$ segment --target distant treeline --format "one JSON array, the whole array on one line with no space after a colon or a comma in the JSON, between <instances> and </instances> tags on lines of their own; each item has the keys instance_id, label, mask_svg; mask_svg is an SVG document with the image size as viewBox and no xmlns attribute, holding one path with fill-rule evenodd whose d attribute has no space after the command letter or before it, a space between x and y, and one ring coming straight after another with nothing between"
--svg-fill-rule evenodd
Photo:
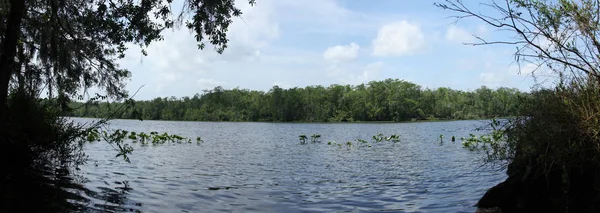
<instances>
[{"instance_id":1,"label":"distant treeline","mask_svg":"<svg viewBox=\"0 0 600 213\"><path fill-rule=\"evenodd\" d=\"M285 89L275 86L267 92L242 89L224 89L220 86L210 90L204 90L202 94L197 94L192 97L174 98L158 98L148 101L135 101L134 106L116 114L116 118L129 119L139 118L147 120L227 121L304 121L309 122L318 121L322 122L327 121L337 122L342 121L402 121L432 119L476 119L513 116L517 114L517 107L520 97L527 94L512 88L499 88L494 90L484 87L471 91L460 91L442 87L434 90L424 89L413 83L395 79L387 79L354 86L349 85L313 86ZM70 104L73 109L67 116L84 117L103 117L119 108L123 103L106 103L84 104L75 102Z\"/></svg>"}]
</instances>

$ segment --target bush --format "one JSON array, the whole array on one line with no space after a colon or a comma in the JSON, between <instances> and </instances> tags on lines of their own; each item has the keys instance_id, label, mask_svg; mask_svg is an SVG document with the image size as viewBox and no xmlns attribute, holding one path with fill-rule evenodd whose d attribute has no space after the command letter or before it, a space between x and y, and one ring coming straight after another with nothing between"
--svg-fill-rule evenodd
<instances>
[{"instance_id":1,"label":"bush","mask_svg":"<svg viewBox=\"0 0 600 213\"><path fill-rule=\"evenodd\" d=\"M598 204L600 200L600 155L600 86L593 79L583 82L579 81L562 84L551 90L538 90L522 102L520 109L521 116L511 118L503 125L495 122L492 126L502 133L501 142L486 148L486 162L497 163L508 167L507 173L509 177L505 182L491 189L479 202L479 207L488 207L499 206L504 210L513 212L510 208L521 205L521 210L533 207L528 210L543 211L539 207L547 208L552 212L589 212L596 212L600 209ZM490 198L504 193L505 198ZM516 198L506 195L507 192L514 193Z\"/></svg>"},{"instance_id":2,"label":"bush","mask_svg":"<svg viewBox=\"0 0 600 213\"><path fill-rule=\"evenodd\" d=\"M38 99L23 93L11 93L6 112L4 116L0 121L1 125L0 132L2 136L0 142L3 147L0 154L3 158L2 167L8 173L23 171L29 169L46 167L50 168L58 166L76 166L84 162L85 156L82 150L83 141L79 139L86 130L82 126L59 116L61 112L59 105L55 100L42 99Z\"/></svg>"}]
</instances>

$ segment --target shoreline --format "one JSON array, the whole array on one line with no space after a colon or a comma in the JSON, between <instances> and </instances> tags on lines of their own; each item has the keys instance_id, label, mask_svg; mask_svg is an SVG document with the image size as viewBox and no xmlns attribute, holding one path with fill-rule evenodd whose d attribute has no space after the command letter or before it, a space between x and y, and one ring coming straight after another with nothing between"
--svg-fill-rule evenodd
<instances>
[{"instance_id":1,"label":"shoreline","mask_svg":"<svg viewBox=\"0 0 600 213\"><path fill-rule=\"evenodd\" d=\"M421 123L442 122L465 121L484 121L494 119L504 119L513 118L517 116L512 116L510 117L495 117L489 118L467 119L429 119L421 120L399 121L213 121L205 120L201 121L197 120L162 120L148 119L114 118L108 120L127 120L150 121L155 121L178 122L203 122L226 123L271 123L294 124L390 124L413 123ZM66 116L62 117L73 118L98 119L104 119L97 117L88 117Z\"/></svg>"}]
</instances>

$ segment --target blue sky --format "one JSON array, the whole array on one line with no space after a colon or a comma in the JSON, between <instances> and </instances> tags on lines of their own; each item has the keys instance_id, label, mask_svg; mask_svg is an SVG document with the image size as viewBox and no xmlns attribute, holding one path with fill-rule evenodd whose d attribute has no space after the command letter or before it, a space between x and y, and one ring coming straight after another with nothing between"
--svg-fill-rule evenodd
<instances>
[{"instance_id":1,"label":"blue sky","mask_svg":"<svg viewBox=\"0 0 600 213\"><path fill-rule=\"evenodd\" d=\"M237 0L236 4L244 11L242 18L236 18L229 31L229 48L220 56L209 47L204 50L198 50L192 34L187 30L168 31L164 33L166 40L154 43L148 49L148 56L144 58L136 47L129 50L127 57L120 62L121 66L130 70L133 75L126 88L132 93L141 86L145 85L134 98L144 100L160 97L173 96L177 97L190 96L216 86L227 88L240 88L267 91L275 85L285 88L313 85L348 84L357 84L389 78L404 79L429 88L446 87L464 90L473 90L483 85L495 88L501 86L529 90L534 82L530 74L533 66L522 64L520 75L512 56L515 46L467 46L462 43L474 41L473 34L486 38L502 38L507 36L474 19L456 22L450 17L453 13L432 6L435 1L359 0L257 0L255 7L250 7L245 0ZM492 13L473 1L472 9L486 13Z\"/></svg>"}]
</instances>

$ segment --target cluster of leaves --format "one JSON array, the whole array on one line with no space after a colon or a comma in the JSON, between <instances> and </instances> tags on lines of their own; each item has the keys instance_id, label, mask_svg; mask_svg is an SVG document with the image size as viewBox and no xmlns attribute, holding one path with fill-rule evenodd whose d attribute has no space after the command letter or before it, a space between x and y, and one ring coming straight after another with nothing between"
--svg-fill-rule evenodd
<instances>
[{"instance_id":1,"label":"cluster of leaves","mask_svg":"<svg viewBox=\"0 0 600 213\"><path fill-rule=\"evenodd\" d=\"M105 130L101 131L97 128L89 131L87 135L85 135L85 140L89 142L100 141L105 141L112 145L116 145L119 153L115 156L117 157L121 156L128 162L130 161L127 155L132 153L133 149L129 144L125 143L126 139L134 143L140 142L141 144L146 145L150 143L154 145L158 145L168 143L184 143L182 142L192 143L192 139L184 137L174 134L169 134L165 132L161 134L153 131L148 134L144 132L137 133L133 131L130 132L125 130L119 129L112 132L106 131ZM201 137L196 137L196 143L200 143L204 142Z\"/></svg>"},{"instance_id":2,"label":"cluster of leaves","mask_svg":"<svg viewBox=\"0 0 600 213\"><path fill-rule=\"evenodd\" d=\"M128 160L127 156L133 149L123 142L125 135L122 131L109 134L97 131L112 116L108 113L98 122L87 125L81 125L61 116L61 112L68 109L67 104L75 98L82 102L90 87L99 89L105 93L96 97L106 100L110 99L121 100L128 96L124 88L131 72L118 66L118 61L123 58L130 44L139 45L145 55L144 48L153 42L162 39L161 32L166 29L178 27L183 24L194 32L199 49L205 48L205 42L212 44L218 53L222 53L228 42L226 34L233 17L240 16L241 12L234 4L234 0L184 0L181 13L175 14L171 11L173 0L144 0L140 1L126 0L46 0L42 1L8 0L0 2L0 88L0 145L4 148L0 151L3 180L11 179L9 175L25 171L31 168L50 170L38 173L50 172L59 166L78 165L86 160L82 147L86 140L105 136L110 143L118 145L119 155ZM43 199L32 203L48 203L48 196ZM13 193L9 192L2 198L13 197ZM45 99L40 98L42 92L48 92ZM133 100L129 100L121 105L129 105ZM9 202L21 206L21 201ZM249 4L254 4L254 0L249 0ZM19 191L24 187L15 187Z\"/></svg>"},{"instance_id":3,"label":"cluster of leaves","mask_svg":"<svg viewBox=\"0 0 600 213\"><path fill-rule=\"evenodd\" d=\"M0 3L0 28L3 32L0 38L4 50L0 53L2 74L0 80L0 105L5 106L4 98L9 91L8 85L29 91L33 94L45 89L51 97L58 96L63 104L71 99L84 97L81 91L93 87L104 89L107 96L119 99L127 96L123 82L130 77L130 71L118 67L118 60L124 57L129 44L139 45L145 55L144 48L153 42L163 39L161 33L166 29L178 28L183 25L194 32L199 49L203 49L207 41L221 54L227 46L227 30L233 18L242 15L241 11L235 6L233 0L185 0L181 12L175 14L171 9L173 0L118 1L92 0L86 1L66 0L49 0L45 1L14 1ZM250 5L254 5L254 0L249 0Z\"/></svg>"},{"instance_id":4,"label":"cluster of leaves","mask_svg":"<svg viewBox=\"0 0 600 213\"><path fill-rule=\"evenodd\" d=\"M319 139L322 136L318 134L312 134L311 137L311 142L313 143L320 142ZM308 137L305 135L303 134L298 136L300 141L301 141L301 144L306 144Z\"/></svg>"},{"instance_id":5,"label":"cluster of leaves","mask_svg":"<svg viewBox=\"0 0 600 213\"><path fill-rule=\"evenodd\" d=\"M507 160L511 158L513 153L509 152L509 147L507 143L506 127L509 125L510 119L502 121L494 119L493 118L486 130L490 132L488 134L480 135L479 137L474 134L470 134L470 136L466 138L461 138L462 143L463 147L471 151L481 151L485 152L486 159L485 160L486 162L499 163L497 162L507 163Z\"/></svg>"},{"instance_id":6,"label":"cluster of leaves","mask_svg":"<svg viewBox=\"0 0 600 213\"><path fill-rule=\"evenodd\" d=\"M400 136L396 134L392 134L392 135L386 137L381 133L377 133L377 134L372 136L373 143L379 143L385 141L390 141L394 143L400 142ZM361 146L372 147L372 143L371 145L367 140L362 139L358 139L355 141L348 141L345 143L338 143L334 141L330 141L326 144L330 145L339 146L346 145L347 147L351 147L355 144L359 146Z\"/></svg>"},{"instance_id":7,"label":"cluster of leaves","mask_svg":"<svg viewBox=\"0 0 600 213\"><path fill-rule=\"evenodd\" d=\"M397 121L451 119L473 119L512 116L516 115L519 100L526 95L515 89L503 88L493 89L482 87L473 91L460 91L442 87L434 90L424 89L413 83L395 79L389 79L381 81L372 81L367 84L354 85L309 86L304 88L295 88L285 89L275 86L267 92L238 89L224 89L220 87L205 91L192 97L174 98L158 98L148 101L138 101L134 107L115 117L129 119L135 118L139 114L144 120L181 120L204 121L313 121L327 122L352 121ZM66 115L78 117L102 117L106 115L110 108L119 104L100 104L84 108L77 108L82 103L72 103L71 107L77 109Z\"/></svg>"},{"instance_id":8,"label":"cluster of leaves","mask_svg":"<svg viewBox=\"0 0 600 213\"><path fill-rule=\"evenodd\" d=\"M472 11L462 0L448 0L436 6L459 13L456 18L475 18L500 31L512 34L503 40L486 40L481 38L474 45L504 44L516 47L515 58L517 63L537 66L534 71L556 76L556 85L551 89L539 89L524 101L517 117L508 120L507 124L489 136L469 139L468 146L487 145L487 162L498 162L507 167L508 177L523 183L524 192L531 186L541 185L527 197L511 197L522 195L506 194L508 200L519 200L517 205L538 211L567 212L585 212L599 210L598 199L600 191L595 185L600 182L598 171L600 167L600 76L600 2L595 0L570 1L566 0L555 1L549 0L507 0L500 3L493 1L482 5L495 12L483 14L481 8Z\"/></svg>"}]
</instances>

